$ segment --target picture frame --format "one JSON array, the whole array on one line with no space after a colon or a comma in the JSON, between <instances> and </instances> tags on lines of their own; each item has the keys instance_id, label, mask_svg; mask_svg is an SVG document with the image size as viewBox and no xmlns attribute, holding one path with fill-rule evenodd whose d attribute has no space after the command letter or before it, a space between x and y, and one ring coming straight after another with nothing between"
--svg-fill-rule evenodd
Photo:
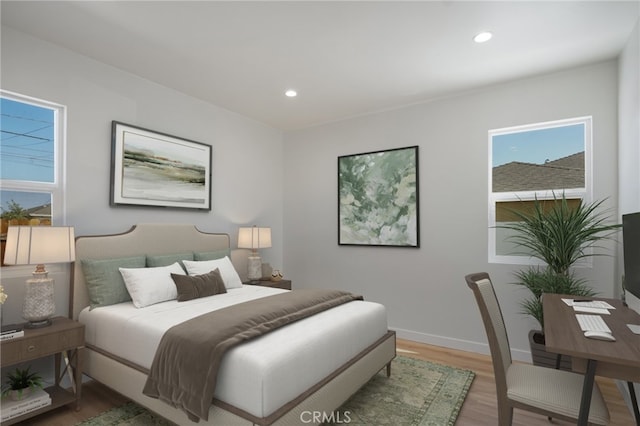
<instances>
[{"instance_id":1,"label":"picture frame","mask_svg":"<svg viewBox=\"0 0 640 426\"><path fill-rule=\"evenodd\" d=\"M212 149L210 145L112 120L112 148L110 204L114 206L130 205L135 206L148 206L170 208L182 208L202 210L211 210Z\"/></svg>"},{"instance_id":2,"label":"picture frame","mask_svg":"<svg viewBox=\"0 0 640 426\"><path fill-rule=\"evenodd\" d=\"M418 146L404 147L342 156L338 156L338 245L354 246L410 247L420 248L419 211L419 154Z\"/></svg>"}]
</instances>

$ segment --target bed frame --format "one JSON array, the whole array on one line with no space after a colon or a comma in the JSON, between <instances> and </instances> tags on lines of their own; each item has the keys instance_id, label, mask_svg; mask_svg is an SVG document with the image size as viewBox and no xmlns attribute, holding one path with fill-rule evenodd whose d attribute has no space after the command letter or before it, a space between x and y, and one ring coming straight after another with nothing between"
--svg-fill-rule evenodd
<instances>
[{"instance_id":1,"label":"bed frame","mask_svg":"<svg viewBox=\"0 0 640 426\"><path fill-rule=\"evenodd\" d=\"M268 417L259 418L227 404L217 401L211 406L208 421L191 422L183 412L155 399L141 394L147 375L143 370L89 346L84 350L83 373L163 417L178 424L211 425L300 425L301 417L306 421L313 418L312 413L322 413L315 418L321 418L323 412L327 417L385 366L390 374L390 364L395 355L395 332L389 330L387 334L346 364ZM205 233L188 224L139 224L123 234L92 236L83 236L76 238L76 258L104 259L144 254L156 255L176 253L187 251L211 251L230 248L230 238L228 234ZM72 267L69 316L77 321L80 311L90 304L81 263L77 260ZM231 260L243 281L247 267L248 250L231 250Z\"/></svg>"}]
</instances>

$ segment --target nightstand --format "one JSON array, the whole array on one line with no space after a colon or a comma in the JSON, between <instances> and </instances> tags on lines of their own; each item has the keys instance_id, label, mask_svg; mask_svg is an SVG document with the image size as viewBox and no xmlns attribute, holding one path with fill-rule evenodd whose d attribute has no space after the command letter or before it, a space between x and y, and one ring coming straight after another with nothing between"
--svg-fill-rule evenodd
<instances>
[{"instance_id":1,"label":"nightstand","mask_svg":"<svg viewBox=\"0 0 640 426\"><path fill-rule=\"evenodd\" d=\"M267 287L277 288L281 289L290 290L292 289L292 284L291 280L281 279L280 281L262 280L255 282L246 282L243 284L253 285L257 285Z\"/></svg>"},{"instance_id":2,"label":"nightstand","mask_svg":"<svg viewBox=\"0 0 640 426\"><path fill-rule=\"evenodd\" d=\"M44 390L51 396L52 404L2 422L2 426L14 424L42 413L74 402L77 411L80 407L82 379L82 357L84 346L84 340L85 328L83 324L64 317L54 317L51 326L35 329L24 329L24 336L0 342L1 360L1 366L4 367L54 355L55 361L55 384ZM61 380L66 373L69 377L72 386L70 390L62 389ZM61 363L64 358L64 368L61 370Z\"/></svg>"}]
</instances>

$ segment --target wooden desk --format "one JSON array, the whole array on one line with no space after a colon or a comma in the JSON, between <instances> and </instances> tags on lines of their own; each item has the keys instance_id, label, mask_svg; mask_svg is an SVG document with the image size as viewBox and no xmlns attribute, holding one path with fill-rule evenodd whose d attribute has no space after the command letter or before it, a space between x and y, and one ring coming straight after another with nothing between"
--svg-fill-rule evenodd
<instances>
[{"instance_id":1,"label":"wooden desk","mask_svg":"<svg viewBox=\"0 0 640 426\"><path fill-rule=\"evenodd\" d=\"M590 339L585 337L576 319L574 309L563 302L562 298L573 298L569 296L553 294L544 294L543 301L545 344L548 351L572 357L572 370L584 374L585 378L578 425L587 425L587 420L595 375L624 380L628 382L640 382L640 335L633 334L626 324L635 324L640 325L640 314L623 306L621 301L612 299L596 298L592 300L605 300L617 309L610 311L611 315L601 315L617 340L613 342ZM635 405L636 422L640 425L640 418Z\"/></svg>"}]
</instances>

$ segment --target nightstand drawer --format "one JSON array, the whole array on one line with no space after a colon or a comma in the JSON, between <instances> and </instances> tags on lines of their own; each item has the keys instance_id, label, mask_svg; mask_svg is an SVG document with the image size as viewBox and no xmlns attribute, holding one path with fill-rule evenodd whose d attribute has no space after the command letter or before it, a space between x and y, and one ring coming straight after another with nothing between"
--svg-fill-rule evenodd
<instances>
[{"instance_id":1,"label":"nightstand drawer","mask_svg":"<svg viewBox=\"0 0 640 426\"><path fill-rule=\"evenodd\" d=\"M77 327L77 328L66 330L53 334L30 337L19 338L2 344L2 364L5 365L27 361L54 354L79 347L84 345L84 327Z\"/></svg>"}]
</instances>

